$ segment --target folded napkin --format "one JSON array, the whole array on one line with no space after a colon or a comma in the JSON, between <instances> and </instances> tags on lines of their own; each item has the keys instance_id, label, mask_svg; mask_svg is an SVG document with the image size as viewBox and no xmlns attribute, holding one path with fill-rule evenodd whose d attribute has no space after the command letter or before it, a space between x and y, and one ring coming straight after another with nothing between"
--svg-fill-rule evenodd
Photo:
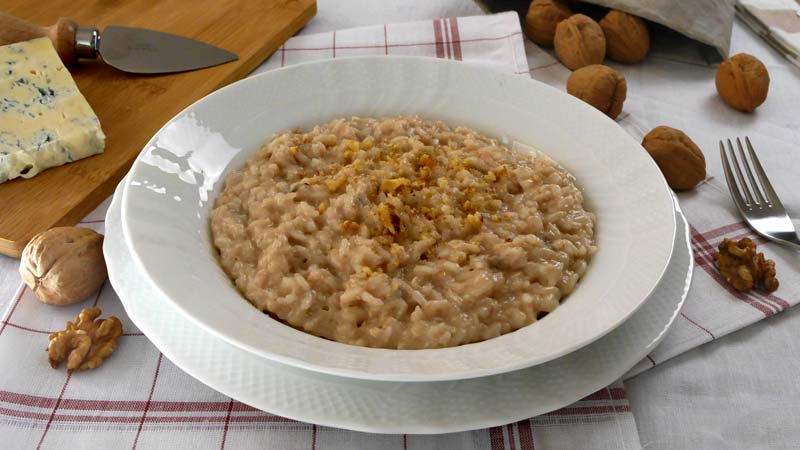
<instances>
[{"instance_id":1,"label":"folded napkin","mask_svg":"<svg viewBox=\"0 0 800 450\"><path fill-rule=\"evenodd\" d=\"M737 13L742 20L792 63L800 67L800 3L795 0L737 0L736 7Z\"/></svg>"}]
</instances>

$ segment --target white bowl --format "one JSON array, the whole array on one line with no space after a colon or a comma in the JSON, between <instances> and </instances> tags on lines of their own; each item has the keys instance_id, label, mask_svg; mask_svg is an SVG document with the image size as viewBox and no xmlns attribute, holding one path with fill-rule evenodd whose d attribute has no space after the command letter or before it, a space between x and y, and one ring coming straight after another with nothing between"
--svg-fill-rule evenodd
<instances>
[{"instance_id":1,"label":"white bowl","mask_svg":"<svg viewBox=\"0 0 800 450\"><path fill-rule=\"evenodd\" d=\"M638 143L603 114L571 96L530 79L464 63L409 57L372 57L308 63L269 72L230 85L193 104L165 125L148 143L128 174L123 193L122 213L123 231L134 259L148 278L182 313L208 331L241 348L276 361L316 371L348 377L390 381L428 381L473 378L515 370L552 360L594 341L623 323L646 299L662 277L671 257L676 228L671 193L656 165ZM238 167L274 133L290 128L310 126L340 117L393 115L402 113L442 120L451 125L465 125L485 134L527 144L551 156L573 174L584 191L588 208L598 214L597 251L578 287L554 312L532 325L488 341L451 348L431 350L394 350L363 348L329 341L292 328L257 310L238 293L220 267L210 239L208 215L226 172Z\"/></svg>"}]
</instances>

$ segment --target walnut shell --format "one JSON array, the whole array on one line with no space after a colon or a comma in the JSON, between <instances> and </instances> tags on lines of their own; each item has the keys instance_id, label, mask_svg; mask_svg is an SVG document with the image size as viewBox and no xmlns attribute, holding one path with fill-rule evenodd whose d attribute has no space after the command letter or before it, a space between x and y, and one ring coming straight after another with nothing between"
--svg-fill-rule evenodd
<instances>
[{"instance_id":1,"label":"walnut shell","mask_svg":"<svg viewBox=\"0 0 800 450\"><path fill-rule=\"evenodd\" d=\"M682 131L666 126L659 126L650 131L644 138L642 145L659 166L670 187L676 190L683 190L690 189L706 178L706 163L703 153L693 141Z\"/></svg>"},{"instance_id":2,"label":"walnut shell","mask_svg":"<svg viewBox=\"0 0 800 450\"><path fill-rule=\"evenodd\" d=\"M585 66L602 63L605 57L606 47L605 38L602 30L596 22L587 16L580 14L575 14L557 24L554 43L556 53L560 61L569 69L575 70Z\"/></svg>"},{"instance_id":3,"label":"walnut shell","mask_svg":"<svg viewBox=\"0 0 800 450\"><path fill-rule=\"evenodd\" d=\"M559 0L534 0L529 7L524 26L525 33L533 42L542 46L552 46L557 24L572 15L570 9Z\"/></svg>"},{"instance_id":4,"label":"walnut shell","mask_svg":"<svg viewBox=\"0 0 800 450\"><path fill-rule=\"evenodd\" d=\"M617 62L629 64L642 61L650 50L650 37L646 24L641 18L616 10L611 10L599 23L606 38L606 52L608 57Z\"/></svg>"},{"instance_id":5,"label":"walnut shell","mask_svg":"<svg viewBox=\"0 0 800 450\"><path fill-rule=\"evenodd\" d=\"M622 73L603 65L591 65L578 69L572 73L567 82L567 92L589 104L614 119L618 116L622 109L627 90L626 81Z\"/></svg>"},{"instance_id":6,"label":"walnut shell","mask_svg":"<svg viewBox=\"0 0 800 450\"><path fill-rule=\"evenodd\" d=\"M741 111L752 112L765 101L768 93L770 79L768 71L762 62L752 55L740 53L724 61L718 66L716 77L716 88L721 98L730 106Z\"/></svg>"},{"instance_id":7,"label":"walnut shell","mask_svg":"<svg viewBox=\"0 0 800 450\"><path fill-rule=\"evenodd\" d=\"M43 303L55 305L66 305L73 304L85 299L99 288L108 275L102 251L103 235L87 228L65 227L57 227L38 234L25 247L22 254L19 270L23 280Z\"/></svg>"}]
</instances>

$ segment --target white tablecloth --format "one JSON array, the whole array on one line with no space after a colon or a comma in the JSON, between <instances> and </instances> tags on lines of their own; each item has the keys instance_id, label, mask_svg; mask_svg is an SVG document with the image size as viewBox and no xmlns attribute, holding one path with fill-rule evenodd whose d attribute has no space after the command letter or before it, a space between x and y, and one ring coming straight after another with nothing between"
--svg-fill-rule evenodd
<instances>
[{"instance_id":1,"label":"white tablecloth","mask_svg":"<svg viewBox=\"0 0 800 450\"><path fill-rule=\"evenodd\" d=\"M794 379L800 368L800 311L795 308L682 355L627 382L642 445L645 449L767 449L800 449L800 392ZM769 66L775 80L766 107L754 115L730 115L718 103L703 51L690 42L673 49L657 49L659 57L625 70L631 90L639 97L629 105L648 121L668 124L684 129L690 136L703 136L697 142L705 151L710 165L718 165L715 139L735 135L759 125L760 118L768 116L773 124L779 118L780 125L771 130L786 154L786 165L776 170L800 171L800 96L788 97L785 92L799 92L796 88L781 92L782 83L800 83L800 71L787 63L749 31L737 23L732 44L733 53L744 51L757 55ZM301 33L313 33L370 24L480 14L480 8L471 2L448 0L417 2L394 0L319 0L319 13ZM18 285L17 260L0 257L0 310L5 310ZM708 87L704 90L672 90L665 103L657 103L653 98L664 98L665 89L688 83ZM786 187L778 191L790 193L783 201L793 211L800 212L800 195ZM557 84L546 68L532 73L533 78ZM709 121L709 117L726 117L726 123ZM708 127L718 130L719 136L712 136Z\"/></svg>"}]
</instances>

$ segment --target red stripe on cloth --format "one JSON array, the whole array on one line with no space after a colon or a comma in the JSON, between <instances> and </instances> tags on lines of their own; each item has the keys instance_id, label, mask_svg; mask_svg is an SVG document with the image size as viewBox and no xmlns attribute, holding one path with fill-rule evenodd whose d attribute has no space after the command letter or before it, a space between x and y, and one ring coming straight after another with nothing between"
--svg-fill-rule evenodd
<instances>
[{"instance_id":1,"label":"red stripe on cloth","mask_svg":"<svg viewBox=\"0 0 800 450\"><path fill-rule=\"evenodd\" d=\"M140 412L144 411L147 402L143 400L128 401L120 400L99 400L63 398L59 406L59 410L96 411L121 411ZM192 402L170 401L151 401L148 408L152 412L200 412L204 413L225 411L229 407L229 402ZM37 396L0 390L0 402L39 408L53 408L58 398ZM231 412L260 412L260 410L239 402L234 401Z\"/></svg>"},{"instance_id":2,"label":"red stripe on cloth","mask_svg":"<svg viewBox=\"0 0 800 450\"><path fill-rule=\"evenodd\" d=\"M516 450L515 435L514 430L514 426L513 424L509 424L508 423L507 428L509 447L510 450Z\"/></svg>"},{"instance_id":3,"label":"red stripe on cloth","mask_svg":"<svg viewBox=\"0 0 800 450\"><path fill-rule=\"evenodd\" d=\"M383 44L343 46L337 44L337 49L364 49L387 48L387 55L388 53L388 48L396 48L439 45L439 42L419 42L417 43ZM508 39L517 35L521 34L521 32L516 32L509 34L495 37L483 38L463 39L459 40L459 44L478 42L485 42ZM320 47L305 47L287 48L283 51L317 51L332 50L332 47L328 46L324 46Z\"/></svg>"},{"instance_id":4,"label":"red stripe on cloth","mask_svg":"<svg viewBox=\"0 0 800 450\"><path fill-rule=\"evenodd\" d=\"M11 320L14 313L22 298L24 293L27 288L27 284L22 284L22 288L11 309L7 318L3 321L3 325L0 328L0 337L2 334Z\"/></svg>"},{"instance_id":5,"label":"red stripe on cloth","mask_svg":"<svg viewBox=\"0 0 800 450\"><path fill-rule=\"evenodd\" d=\"M739 222L732 224L723 226L715 229L709 230L703 233L703 236L707 239L713 239L727 234L738 230L748 228L747 224L744 222Z\"/></svg>"},{"instance_id":6,"label":"red stripe on cloth","mask_svg":"<svg viewBox=\"0 0 800 450\"><path fill-rule=\"evenodd\" d=\"M36 413L5 408L0 408L0 415L30 419L41 421L95 424L118 423L130 424L140 422L142 418L134 416L108 416L86 415ZM150 423L163 424L198 423L225 425L226 418L222 416L155 416L149 415L144 422ZM301 423L294 420L264 413L257 416L231 416L228 423Z\"/></svg>"},{"instance_id":7,"label":"red stripe on cloth","mask_svg":"<svg viewBox=\"0 0 800 450\"><path fill-rule=\"evenodd\" d=\"M5 408L0 407L0 414L5 416L22 418L27 419L31 419L43 421L48 420L51 416L50 414L42 413L36 413Z\"/></svg>"},{"instance_id":8,"label":"red stripe on cloth","mask_svg":"<svg viewBox=\"0 0 800 450\"><path fill-rule=\"evenodd\" d=\"M51 331L35 329L27 327L17 324L6 321L2 321L3 324L18 329L25 331L41 334L51 334L56 331ZM144 334L140 332L136 332L132 333L124 333L120 336L144 336Z\"/></svg>"},{"instance_id":9,"label":"red stripe on cloth","mask_svg":"<svg viewBox=\"0 0 800 450\"><path fill-rule=\"evenodd\" d=\"M220 448L220 450L224 450L227 436L228 432L232 409L233 408L234 400L231 398L229 402L228 408L226 416L225 421L222 438Z\"/></svg>"},{"instance_id":10,"label":"red stripe on cloth","mask_svg":"<svg viewBox=\"0 0 800 450\"><path fill-rule=\"evenodd\" d=\"M67 387L71 378L71 372L68 372L64 383L61 390L58 398L54 406L44 430L37 446L37 450L41 449L43 443L52 423L64 394Z\"/></svg>"},{"instance_id":11,"label":"red stripe on cloth","mask_svg":"<svg viewBox=\"0 0 800 450\"><path fill-rule=\"evenodd\" d=\"M332 44L333 42L332 54L332 56L335 60L336 56L336 31L333 31Z\"/></svg>"},{"instance_id":12,"label":"red stripe on cloth","mask_svg":"<svg viewBox=\"0 0 800 450\"><path fill-rule=\"evenodd\" d=\"M452 59L451 44L452 39L449 32L449 28L446 20L442 19L439 21L443 31L445 43L444 48L445 46L445 53L447 59Z\"/></svg>"},{"instance_id":13,"label":"red stripe on cloth","mask_svg":"<svg viewBox=\"0 0 800 450\"><path fill-rule=\"evenodd\" d=\"M460 36L457 18L453 17L454 18L450 18L450 26L452 34L453 41L454 59L461 61L462 59L462 54Z\"/></svg>"},{"instance_id":14,"label":"red stripe on cloth","mask_svg":"<svg viewBox=\"0 0 800 450\"><path fill-rule=\"evenodd\" d=\"M737 299L741 300L763 313L767 317L773 315L776 311L770 306L764 305L756 299L753 299L734 289L725 281L716 269L711 256L708 252L711 246L701 233L698 232L696 228L690 226L693 244L696 250L695 255L695 262L707 272L711 277L715 281Z\"/></svg>"},{"instance_id":15,"label":"red stripe on cloth","mask_svg":"<svg viewBox=\"0 0 800 450\"><path fill-rule=\"evenodd\" d=\"M388 41L388 34L387 25L385 24L383 25L384 37L384 47L385 55L388 55L388 50L389 46Z\"/></svg>"},{"instance_id":16,"label":"red stripe on cloth","mask_svg":"<svg viewBox=\"0 0 800 450\"><path fill-rule=\"evenodd\" d=\"M535 450L533 434L533 430L531 420L527 419L521 421L517 423L517 426L520 443L520 450Z\"/></svg>"},{"instance_id":17,"label":"red stripe on cloth","mask_svg":"<svg viewBox=\"0 0 800 450\"><path fill-rule=\"evenodd\" d=\"M440 19L434 19L432 23L433 23L434 32L436 49L436 58L444 58L444 50L442 37L441 30L438 23Z\"/></svg>"},{"instance_id":18,"label":"red stripe on cloth","mask_svg":"<svg viewBox=\"0 0 800 450\"><path fill-rule=\"evenodd\" d=\"M295 420L287 418L280 416L269 415L265 413L264 415L256 416L231 416L231 423L302 423ZM165 419L170 419L170 417L165 417Z\"/></svg>"},{"instance_id":19,"label":"red stripe on cloth","mask_svg":"<svg viewBox=\"0 0 800 450\"><path fill-rule=\"evenodd\" d=\"M317 429L316 425L312 425L312 439L311 450L316 450L317 430Z\"/></svg>"},{"instance_id":20,"label":"red stripe on cloth","mask_svg":"<svg viewBox=\"0 0 800 450\"><path fill-rule=\"evenodd\" d=\"M711 336L712 340L716 339L715 335L712 333L707 329L695 321L691 319L682 312L679 314L686 319L688 321L693 324L697 327Z\"/></svg>"},{"instance_id":21,"label":"red stripe on cloth","mask_svg":"<svg viewBox=\"0 0 800 450\"><path fill-rule=\"evenodd\" d=\"M493 427L489 429L490 440L490 444L491 450L505 450L505 444L502 427Z\"/></svg>"},{"instance_id":22,"label":"red stripe on cloth","mask_svg":"<svg viewBox=\"0 0 800 450\"><path fill-rule=\"evenodd\" d=\"M580 401L610 400L612 399L617 400L622 400L627 399L627 391L623 388L612 388L608 389L603 389L592 394L591 394Z\"/></svg>"},{"instance_id":23,"label":"red stripe on cloth","mask_svg":"<svg viewBox=\"0 0 800 450\"><path fill-rule=\"evenodd\" d=\"M545 414L547 416L558 416L581 415L603 414L629 412L631 407L628 405L620 405L618 406L602 406L580 407L567 407Z\"/></svg>"},{"instance_id":24,"label":"red stripe on cloth","mask_svg":"<svg viewBox=\"0 0 800 450\"><path fill-rule=\"evenodd\" d=\"M147 415L148 410L150 406L159 374L160 370L160 366L163 359L163 353L159 353L159 355L150 390L149 395L142 414L132 447L132 450L135 450Z\"/></svg>"}]
</instances>

